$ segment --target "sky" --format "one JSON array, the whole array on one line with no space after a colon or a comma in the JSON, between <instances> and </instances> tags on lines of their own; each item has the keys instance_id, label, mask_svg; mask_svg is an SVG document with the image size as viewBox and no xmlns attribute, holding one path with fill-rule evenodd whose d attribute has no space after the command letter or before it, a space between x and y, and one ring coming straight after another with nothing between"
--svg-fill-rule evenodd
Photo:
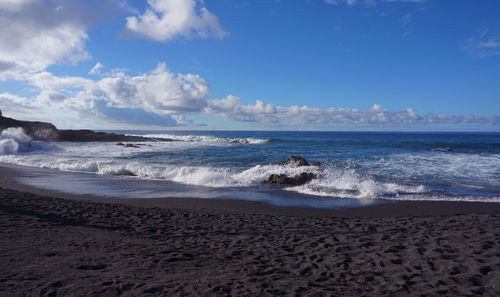
<instances>
[{"instance_id":1,"label":"sky","mask_svg":"<svg viewBox=\"0 0 500 297\"><path fill-rule=\"evenodd\" d=\"M0 108L4 115L20 119L50 121L60 128L134 129L309 130L426 131L500 131L500 1L492 0L169 0L1 0L0 6Z\"/></svg>"}]
</instances>

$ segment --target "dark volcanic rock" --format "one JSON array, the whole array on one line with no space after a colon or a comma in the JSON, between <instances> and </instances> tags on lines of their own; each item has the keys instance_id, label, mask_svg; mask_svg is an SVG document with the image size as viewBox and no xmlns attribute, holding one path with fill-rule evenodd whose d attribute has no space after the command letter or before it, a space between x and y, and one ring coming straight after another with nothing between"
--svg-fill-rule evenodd
<instances>
[{"instance_id":1,"label":"dark volcanic rock","mask_svg":"<svg viewBox=\"0 0 500 297\"><path fill-rule=\"evenodd\" d=\"M129 148L140 148L141 146L141 144L126 143L126 144L122 142L116 144L119 146L123 146Z\"/></svg>"},{"instance_id":2,"label":"dark volcanic rock","mask_svg":"<svg viewBox=\"0 0 500 297\"><path fill-rule=\"evenodd\" d=\"M285 174L271 174L264 182L264 184L276 185L289 186L297 186L305 184L309 182L313 179L318 177L315 173L307 172L303 172L294 176L289 176ZM307 166L311 166L306 159L300 156L292 156L280 164L273 164L279 166L289 166L296 167ZM320 166L320 162L313 162L312 165L316 166Z\"/></svg>"},{"instance_id":3,"label":"dark volcanic rock","mask_svg":"<svg viewBox=\"0 0 500 297\"><path fill-rule=\"evenodd\" d=\"M131 142L158 141L173 141L172 139L160 138L152 138L137 136L131 136L113 133L97 132L90 130L59 130L53 124L45 122L29 121L22 121L2 116L0 115L0 131L9 128L14 128L19 127L23 128L26 134L34 140L53 141L64 141L87 142L116 142L114 141Z\"/></svg>"},{"instance_id":4,"label":"dark volcanic rock","mask_svg":"<svg viewBox=\"0 0 500 297\"><path fill-rule=\"evenodd\" d=\"M295 166L308 166L310 165L303 157L299 156L294 156L292 155L286 160L282 163L282 165Z\"/></svg>"},{"instance_id":5,"label":"dark volcanic rock","mask_svg":"<svg viewBox=\"0 0 500 297\"><path fill-rule=\"evenodd\" d=\"M267 184L275 185L292 186L297 186L302 185L310 181L316 177L315 173L311 173L304 172L300 174L293 177L290 177L284 174L274 174L270 175L268 179L263 183Z\"/></svg>"},{"instance_id":6,"label":"dark volcanic rock","mask_svg":"<svg viewBox=\"0 0 500 297\"><path fill-rule=\"evenodd\" d=\"M97 132L90 130L59 130L59 134L58 141L73 141L86 142L97 141L108 142L123 141L127 142L148 141L155 141L160 139L156 139L143 137L139 136L129 136L121 134L109 133L101 132ZM163 141L168 141L168 139L161 139Z\"/></svg>"},{"instance_id":7,"label":"dark volcanic rock","mask_svg":"<svg viewBox=\"0 0 500 297\"><path fill-rule=\"evenodd\" d=\"M58 138L59 131L53 124L45 122L31 121L21 121L6 117L0 116L0 131L8 128L12 128L21 127L25 132L29 136L34 140L52 141L56 141Z\"/></svg>"}]
</instances>

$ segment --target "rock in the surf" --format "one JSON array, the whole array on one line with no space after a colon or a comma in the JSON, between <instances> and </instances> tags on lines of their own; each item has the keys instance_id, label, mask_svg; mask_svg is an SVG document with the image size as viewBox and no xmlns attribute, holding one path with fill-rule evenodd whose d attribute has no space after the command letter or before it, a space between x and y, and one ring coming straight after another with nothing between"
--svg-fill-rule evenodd
<instances>
[{"instance_id":1,"label":"rock in the surf","mask_svg":"<svg viewBox=\"0 0 500 297\"><path fill-rule=\"evenodd\" d=\"M306 159L300 156L294 156L292 155L286 160L281 164L283 165L296 167L303 166L310 166Z\"/></svg>"},{"instance_id":2,"label":"rock in the surf","mask_svg":"<svg viewBox=\"0 0 500 297\"><path fill-rule=\"evenodd\" d=\"M316 174L313 173L303 172L299 174L292 177L288 176L284 174L271 174L268 179L266 179L264 183L267 184L273 185L292 186L299 186L305 184L309 182L313 179L316 178Z\"/></svg>"}]
</instances>

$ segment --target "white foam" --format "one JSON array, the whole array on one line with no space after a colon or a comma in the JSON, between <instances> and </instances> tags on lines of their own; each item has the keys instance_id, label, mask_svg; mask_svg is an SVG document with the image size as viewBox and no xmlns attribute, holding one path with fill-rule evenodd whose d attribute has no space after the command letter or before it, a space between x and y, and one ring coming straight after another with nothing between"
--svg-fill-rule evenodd
<instances>
[{"instance_id":1,"label":"white foam","mask_svg":"<svg viewBox=\"0 0 500 297\"><path fill-rule=\"evenodd\" d=\"M19 143L12 139L1 139L0 142L0 155L13 154L17 153L19 149Z\"/></svg>"},{"instance_id":2,"label":"white foam","mask_svg":"<svg viewBox=\"0 0 500 297\"><path fill-rule=\"evenodd\" d=\"M239 173L234 174L232 177L238 185L252 185L261 184L265 180L272 174L284 174L290 176L294 176L304 172L319 174L320 171L318 167L314 166L308 166L294 167L290 166L270 165L257 165Z\"/></svg>"},{"instance_id":3,"label":"white foam","mask_svg":"<svg viewBox=\"0 0 500 297\"><path fill-rule=\"evenodd\" d=\"M200 147L200 142L211 145L217 141L211 136L190 141L145 143L138 148L126 148L115 143L58 143L62 150L46 152L48 148L55 148L43 142L31 141L21 128L4 131L0 136L0 162L29 166L108 175L135 176L134 178L163 180L198 186L213 187L244 187L261 185L271 174L283 174L292 176L305 172L317 174L317 178L302 186L285 188L285 190L311 195L327 197L369 199L422 200L491 201L500 200L498 197L464 195L442 194L411 181L424 181L427 186L432 187L426 180L434 178L448 184L455 182L461 178L467 181L461 188L477 186L469 180L477 180L478 190L488 181L493 188L500 187L500 155L478 155L435 152L413 153L390 155L383 158L362 160L355 164L347 162L330 165L324 163L322 167L310 166L297 167L274 165L258 165L248 168L217 167L190 165L183 156L177 157L176 151ZM166 152L174 158L137 158L135 154L149 153ZM157 137L169 135L150 134ZM363 168L364 173L358 168Z\"/></svg>"},{"instance_id":4,"label":"white foam","mask_svg":"<svg viewBox=\"0 0 500 297\"><path fill-rule=\"evenodd\" d=\"M382 174L385 172L391 172L409 179L420 179L432 176L448 183L454 183L458 180L466 181L473 186L474 181L483 184L486 182L493 186L500 186L500 154L490 154L486 155L476 154L447 153L437 152L423 152L421 153L413 153L397 154L375 160L370 160L361 164L365 168L369 168L376 174Z\"/></svg>"},{"instance_id":5,"label":"white foam","mask_svg":"<svg viewBox=\"0 0 500 297\"><path fill-rule=\"evenodd\" d=\"M328 197L349 198L370 199L388 197L393 197L415 193L425 193L427 191L423 185L416 186L391 183L376 182L371 176L359 174L353 168L342 168L329 166L319 174L318 178L314 179L310 182L301 186L291 187L285 189L289 191L293 191L305 194Z\"/></svg>"},{"instance_id":6,"label":"white foam","mask_svg":"<svg viewBox=\"0 0 500 297\"><path fill-rule=\"evenodd\" d=\"M0 156L12 155L20 153L30 152L37 151L51 151L58 150L58 147L42 141L33 141L25 132L20 126L15 128L8 128L4 130L0 134Z\"/></svg>"},{"instance_id":7,"label":"white foam","mask_svg":"<svg viewBox=\"0 0 500 297\"><path fill-rule=\"evenodd\" d=\"M8 128L4 130L0 133L0 155L15 154L19 152L25 150L31 146L31 139L24 131L20 126L16 128Z\"/></svg>"},{"instance_id":8,"label":"white foam","mask_svg":"<svg viewBox=\"0 0 500 297\"><path fill-rule=\"evenodd\" d=\"M192 142L198 142L221 143L229 143L252 144L260 144L265 143L269 141L269 139L249 138L231 138L219 137L207 135L183 135L161 134L147 134L140 136L155 138L164 138L183 141Z\"/></svg>"}]
</instances>

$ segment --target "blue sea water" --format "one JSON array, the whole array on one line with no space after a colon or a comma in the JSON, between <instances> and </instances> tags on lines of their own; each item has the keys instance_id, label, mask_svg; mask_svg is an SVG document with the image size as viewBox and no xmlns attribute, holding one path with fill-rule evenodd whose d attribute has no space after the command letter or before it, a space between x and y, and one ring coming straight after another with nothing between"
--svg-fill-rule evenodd
<instances>
[{"instance_id":1,"label":"blue sea water","mask_svg":"<svg viewBox=\"0 0 500 297\"><path fill-rule=\"evenodd\" d=\"M59 171L86 172L133 182L135 190L141 183L149 190L141 192L128 190L138 196L153 197L164 195L179 197L194 196L206 198L230 197L243 199L272 201L277 204L286 204L287 200L299 205L314 201L320 207L325 207L331 201L348 201L395 200L435 200L500 202L500 133L411 133L389 132L305 132L241 131L114 131L134 135L170 138L177 140L173 142L140 143L138 148L118 146L114 143L46 143L28 142L20 136L4 135L0 140L0 162L40 168L55 169ZM272 174L294 175L305 171L315 173L318 178L302 186L285 188L261 184ZM295 167L276 165L291 155L299 155L311 162L318 161L322 166Z\"/></svg>"}]
</instances>

